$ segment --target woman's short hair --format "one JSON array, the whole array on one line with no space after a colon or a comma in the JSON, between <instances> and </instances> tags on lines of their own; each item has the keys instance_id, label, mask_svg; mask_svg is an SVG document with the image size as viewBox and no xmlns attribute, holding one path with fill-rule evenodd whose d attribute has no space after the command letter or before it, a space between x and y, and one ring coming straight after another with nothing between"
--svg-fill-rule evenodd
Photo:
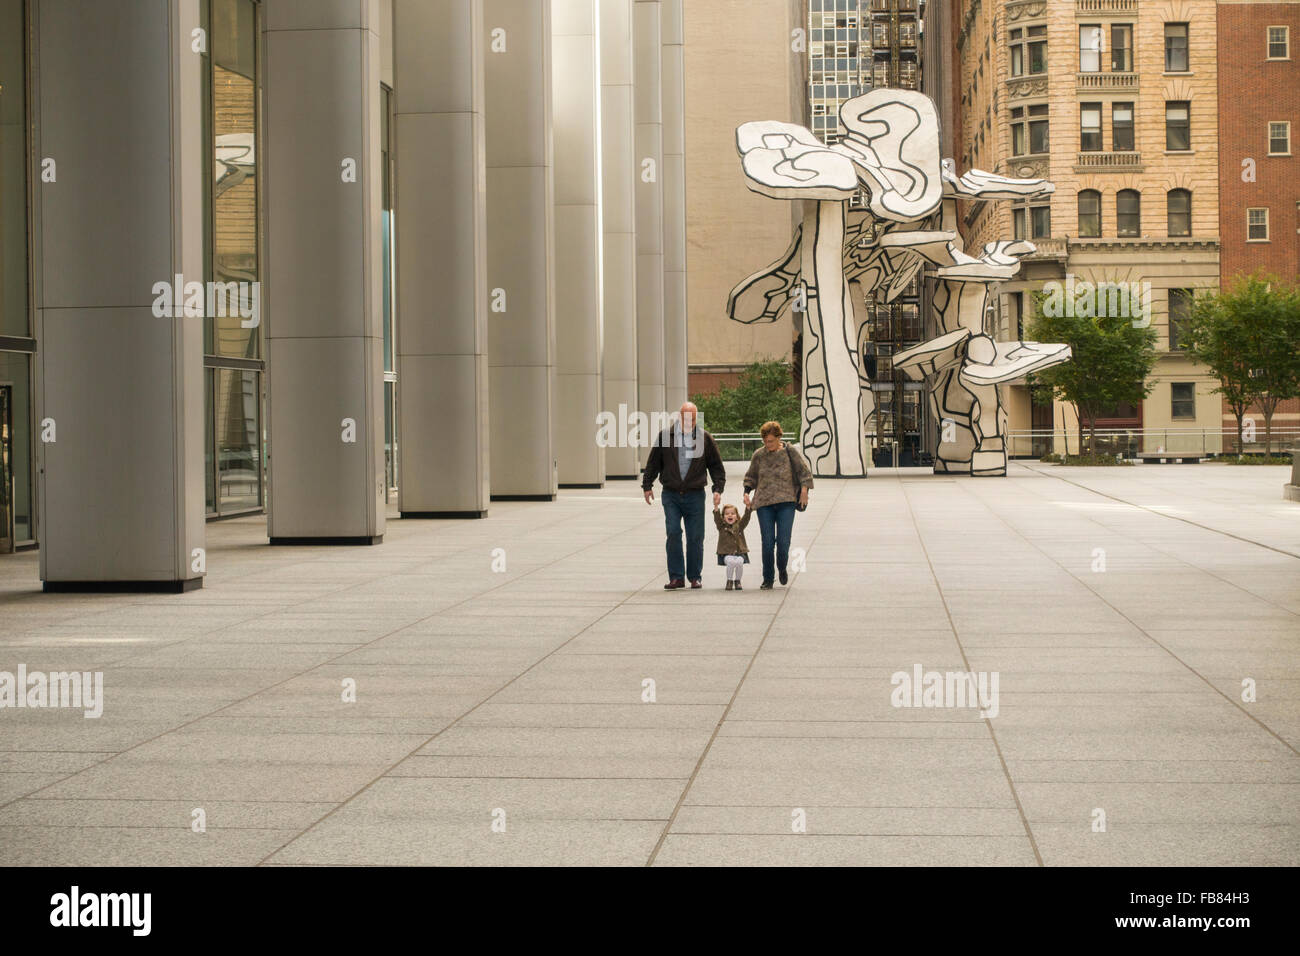
<instances>
[{"instance_id":1,"label":"woman's short hair","mask_svg":"<svg viewBox=\"0 0 1300 956\"><path fill-rule=\"evenodd\" d=\"M773 435L779 438L783 435L782 429L779 423L775 421L768 421L761 426L760 433L763 438Z\"/></svg>"}]
</instances>

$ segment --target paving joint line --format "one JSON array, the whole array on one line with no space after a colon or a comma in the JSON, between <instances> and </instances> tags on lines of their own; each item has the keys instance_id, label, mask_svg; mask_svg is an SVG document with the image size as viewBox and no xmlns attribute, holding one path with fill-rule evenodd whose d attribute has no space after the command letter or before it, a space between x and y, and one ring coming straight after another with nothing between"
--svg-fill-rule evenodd
<instances>
[{"instance_id":1,"label":"paving joint line","mask_svg":"<svg viewBox=\"0 0 1300 956\"><path fill-rule=\"evenodd\" d=\"M768 625L758 643L727 704L701 754L662 832L645 864L646 868L653 866L687 796L696 779L701 768L732 708L734 703L783 608L786 600L793 589L791 585L785 587L781 599L773 613ZM826 526L847 485L843 483L840 487L806 550L810 551L821 532ZM798 582L798 576L794 576L792 584Z\"/></svg>"},{"instance_id":2,"label":"paving joint line","mask_svg":"<svg viewBox=\"0 0 1300 956\"><path fill-rule=\"evenodd\" d=\"M902 494L919 544L924 554L947 617L952 635L967 671L972 671L967 653L958 632L943 587L940 583L913 508L907 492L903 487ZM1010 790L1032 851L1039 867L1046 866L1025 811L990 719L983 719Z\"/></svg>"},{"instance_id":3,"label":"paving joint line","mask_svg":"<svg viewBox=\"0 0 1300 956\"><path fill-rule=\"evenodd\" d=\"M1090 587L1086 581L1014 527L985 501L974 494L968 488L963 490L1023 541L1055 564L1068 575L1079 583L1106 606L1126 621L1145 638L1198 678L1211 690L1295 754L1300 757L1300 750L1244 707L1236 700L1213 684L1209 678L1201 673L1116 606L1104 595ZM1116 692L1127 695L1133 692ZM1095 519L1088 518L1096 523Z\"/></svg>"}]
</instances>

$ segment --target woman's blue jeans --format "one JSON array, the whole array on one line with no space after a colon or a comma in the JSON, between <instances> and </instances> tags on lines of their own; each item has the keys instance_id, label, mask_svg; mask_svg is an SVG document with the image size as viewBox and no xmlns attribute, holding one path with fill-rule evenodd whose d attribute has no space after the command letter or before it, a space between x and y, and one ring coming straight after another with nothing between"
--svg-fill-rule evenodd
<instances>
[{"instance_id":1,"label":"woman's blue jeans","mask_svg":"<svg viewBox=\"0 0 1300 956\"><path fill-rule=\"evenodd\" d=\"M771 583L775 578L773 554L775 548L775 566L784 572L787 568L789 548L794 518L797 510L795 501L763 506L757 509L757 515L760 527L762 556L762 575L764 583Z\"/></svg>"}]
</instances>

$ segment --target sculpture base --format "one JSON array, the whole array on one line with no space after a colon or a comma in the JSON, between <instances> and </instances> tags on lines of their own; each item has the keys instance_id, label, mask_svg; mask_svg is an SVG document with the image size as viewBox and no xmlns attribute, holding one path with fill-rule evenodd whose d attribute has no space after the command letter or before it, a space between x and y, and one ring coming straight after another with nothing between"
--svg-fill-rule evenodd
<instances>
[{"instance_id":1,"label":"sculpture base","mask_svg":"<svg viewBox=\"0 0 1300 956\"><path fill-rule=\"evenodd\" d=\"M1300 502L1300 485L1292 484L1286 484L1283 488L1283 500Z\"/></svg>"}]
</instances>

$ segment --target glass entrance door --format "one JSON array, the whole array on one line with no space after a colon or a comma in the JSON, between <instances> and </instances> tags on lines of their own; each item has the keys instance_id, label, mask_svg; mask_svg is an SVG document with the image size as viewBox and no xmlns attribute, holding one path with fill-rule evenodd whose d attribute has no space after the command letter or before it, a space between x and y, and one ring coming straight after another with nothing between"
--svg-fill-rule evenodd
<instances>
[{"instance_id":1,"label":"glass entrance door","mask_svg":"<svg viewBox=\"0 0 1300 956\"><path fill-rule=\"evenodd\" d=\"M13 492L13 461L12 446L13 442L12 411L13 385L0 383L0 554L14 551Z\"/></svg>"}]
</instances>

